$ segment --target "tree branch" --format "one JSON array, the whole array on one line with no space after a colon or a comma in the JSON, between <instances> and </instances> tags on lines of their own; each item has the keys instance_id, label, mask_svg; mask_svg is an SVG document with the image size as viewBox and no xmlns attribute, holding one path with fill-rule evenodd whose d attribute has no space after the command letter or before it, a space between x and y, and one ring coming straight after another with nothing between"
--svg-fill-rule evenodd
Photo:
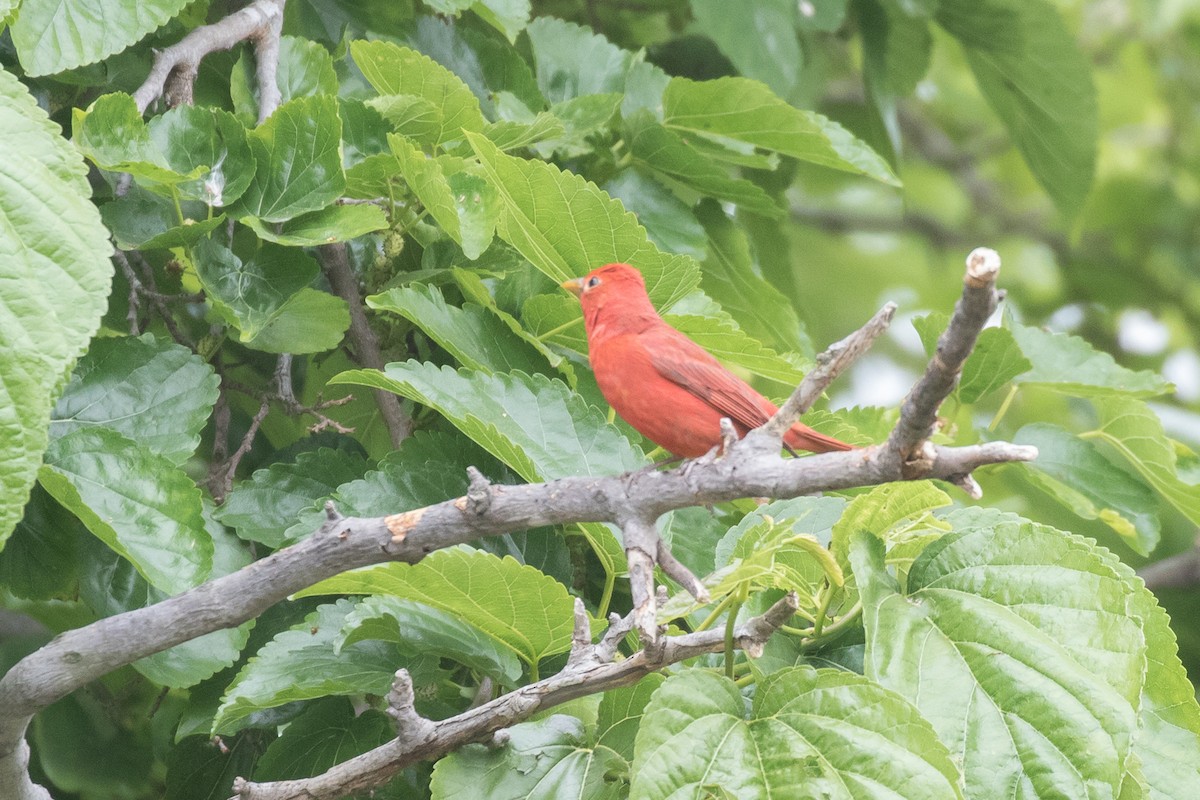
<instances>
[{"instance_id":1,"label":"tree branch","mask_svg":"<svg viewBox=\"0 0 1200 800\"><path fill-rule=\"evenodd\" d=\"M234 783L235 800L328 800L378 787L407 766L422 760L436 759L468 743L487 740L495 732L529 718L540 711L579 697L635 683L646 675L682 660L724 649L724 630L711 630L660 638L658 647L641 650L625 660L614 662L615 648L606 645L615 629L617 642L626 633L635 610L627 619L615 623L600 644L576 650L566 667L559 674L521 688L492 701L438 723L418 717L408 702L403 713L405 733L398 738L340 764L321 775L305 779L256 784L240 779ZM790 593L761 615L739 626L734 633L735 645L751 654L760 653L768 637L791 617L799 605L795 593ZM403 693L406 671L396 673Z\"/></svg>"},{"instance_id":2,"label":"tree branch","mask_svg":"<svg viewBox=\"0 0 1200 800\"><path fill-rule=\"evenodd\" d=\"M1148 565L1137 571L1149 590L1180 588L1190 588L1200 584L1200 545L1183 552Z\"/></svg>"},{"instance_id":3,"label":"tree branch","mask_svg":"<svg viewBox=\"0 0 1200 800\"><path fill-rule=\"evenodd\" d=\"M347 302L351 321L348 333L357 353L357 359L362 366L379 370L383 369L384 361L378 340L367 318L363 301L344 243L319 246L318 255L324 271L335 293ZM397 395L381 390L372 391L395 448L412 433L412 422L401 406Z\"/></svg>"},{"instance_id":4,"label":"tree branch","mask_svg":"<svg viewBox=\"0 0 1200 800\"><path fill-rule=\"evenodd\" d=\"M993 258L978 254L970 263L960 303L928 369L903 406L900 421L887 444L791 459L779 457L778 439L759 433L731 443L720 457L703 457L666 472L649 469L618 476L570 477L539 484L490 485L476 472L466 496L422 508L375 518L343 518L327 503L327 520L312 536L239 570L154 605L120 614L65 633L16 664L0 681L0 786L14 786L17 800L49 797L29 780L24 733L34 713L114 669L212 631L238 626L295 592L348 569L389 561L414 563L435 550L490 536L542 527L589 521L614 523L626 530L626 544L651 575L655 559L671 574L671 560L662 556L653 521L670 510L752 497L788 498L819 492L926 478L954 481L960 485L981 465L1035 459L1036 449L997 441L965 447L943 447L927 441L937 407L952 388L957 372L995 302ZM635 619L642 637L652 636L653 582L642 575L635 581ZM678 650L677 637L659 637L652 652ZM467 713L501 713L503 697ZM535 698L560 690L524 688L514 695Z\"/></svg>"},{"instance_id":5,"label":"tree branch","mask_svg":"<svg viewBox=\"0 0 1200 800\"><path fill-rule=\"evenodd\" d=\"M279 93L275 79L285 0L255 0L247 6L214 23L196 28L178 42L158 52L147 78L133 94L137 108L143 113L157 98L164 97L170 106L191 103L194 84L200 61L211 53L229 49L243 41L251 41L255 44L258 69L260 108L260 122L279 104Z\"/></svg>"}]
</instances>

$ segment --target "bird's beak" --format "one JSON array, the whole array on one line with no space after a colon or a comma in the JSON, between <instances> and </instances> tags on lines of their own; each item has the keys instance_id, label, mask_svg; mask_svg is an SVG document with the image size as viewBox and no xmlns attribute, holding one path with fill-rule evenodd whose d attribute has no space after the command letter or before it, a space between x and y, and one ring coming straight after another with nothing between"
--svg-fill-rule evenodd
<instances>
[{"instance_id":1,"label":"bird's beak","mask_svg":"<svg viewBox=\"0 0 1200 800\"><path fill-rule=\"evenodd\" d=\"M581 298L584 288L584 278L577 278L571 280L565 281L561 283L561 287L567 290L576 296Z\"/></svg>"}]
</instances>

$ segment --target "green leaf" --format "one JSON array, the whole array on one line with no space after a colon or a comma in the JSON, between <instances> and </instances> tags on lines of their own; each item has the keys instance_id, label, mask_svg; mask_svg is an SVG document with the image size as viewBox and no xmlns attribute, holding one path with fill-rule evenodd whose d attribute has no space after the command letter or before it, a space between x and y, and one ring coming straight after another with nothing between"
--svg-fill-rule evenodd
<instances>
[{"instance_id":1,"label":"green leaf","mask_svg":"<svg viewBox=\"0 0 1200 800\"><path fill-rule=\"evenodd\" d=\"M321 269L315 260L292 249L274 245L264 245L249 261L244 262L229 249L210 238L199 241L192 251L196 273L209 299L219 314L238 329L240 342L251 342L280 314L289 300L314 281Z\"/></svg>"},{"instance_id":2,"label":"green leaf","mask_svg":"<svg viewBox=\"0 0 1200 800\"><path fill-rule=\"evenodd\" d=\"M779 218L784 212L775 201L758 185L744 179L731 178L726 170L694 148L681 136L659 124L649 112L642 111L625 121L625 133L634 161L668 185L734 203L744 210L771 218Z\"/></svg>"},{"instance_id":3,"label":"green leaf","mask_svg":"<svg viewBox=\"0 0 1200 800\"><path fill-rule=\"evenodd\" d=\"M637 469L645 465L644 456L594 408L560 382L542 376L517 373L487 375L480 372L409 361L389 364L383 372L356 370L340 374L330 383L363 385L390 391L434 408L447 417L449 421L527 481L539 481L574 475L609 475Z\"/></svg>"},{"instance_id":4,"label":"green leaf","mask_svg":"<svg viewBox=\"0 0 1200 800\"><path fill-rule=\"evenodd\" d=\"M317 503L322 503L344 484L362 477L367 465L363 460L342 450L323 448L301 454L292 463L277 463L254 472L251 478L237 484L214 514L222 523L234 528L242 539L259 542L273 548L287 543L284 533L296 520L299 513Z\"/></svg>"},{"instance_id":5,"label":"green leaf","mask_svg":"<svg viewBox=\"0 0 1200 800\"><path fill-rule=\"evenodd\" d=\"M1145 644L1139 622L1125 611L1132 594L1130 585L1099 559L1090 544L1045 527L1023 522L999 522L943 537L926 548L908 573L909 596L902 596L883 565L883 542L869 533L854 536L850 555L863 601L867 641L865 674L913 701L963 768L966 797L990 798L1027 790L1032 796L1113 797L1118 792L1136 723L1134 706L1143 687Z\"/></svg>"},{"instance_id":6,"label":"green leaf","mask_svg":"<svg viewBox=\"0 0 1200 800\"><path fill-rule=\"evenodd\" d=\"M404 287L394 288L385 293L367 297L369 307L399 314L420 328L465 367L487 373L517 370L531 374L545 371L548 365L543 355L527 342L519 337L492 312L471 303L458 307L447 304L440 290L432 286L414 284Z\"/></svg>"},{"instance_id":7,"label":"green leaf","mask_svg":"<svg viewBox=\"0 0 1200 800\"><path fill-rule=\"evenodd\" d=\"M589 181L547 163L528 161L502 154L486 137L467 135L486 176L499 193L504 210L498 228L499 235L554 281L560 282L582 275L603 264L618 262L635 264L644 275L650 297L661 307L667 307L695 289L700 271L694 260L685 256L664 254L653 245L633 215Z\"/></svg>"},{"instance_id":8,"label":"green leaf","mask_svg":"<svg viewBox=\"0 0 1200 800\"><path fill-rule=\"evenodd\" d=\"M396 737L396 722L383 712L370 709L357 715L353 705L346 698L331 698L314 701L270 744L254 766L254 781L283 781L315 776Z\"/></svg>"},{"instance_id":9,"label":"green leaf","mask_svg":"<svg viewBox=\"0 0 1200 800\"><path fill-rule=\"evenodd\" d=\"M745 6L733 15L724 0L690 0L697 30L712 39L742 75L765 83L782 98L790 98L798 87L800 68L804 61L796 31L799 16L796 3L791 0L762 0ZM833 4L828 2L818 3L817 8Z\"/></svg>"},{"instance_id":10,"label":"green leaf","mask_svg":"<svg viewBox=\"0 0 1200 800\"><path fill-rule=\"evenodd\" d=\"M816 113L793 108L758 81L732 77L700 82L678 77L671 80L663 96L664 126L682 133L725 137L813 163L870 177L897 187L900 183L885 161L865 144L836 123Z\"/></svg>"},{"instance_id":11,"label":"green leaf","mask_svg":"<svg viewBox=\"0 0 1200 800\"><path fill-rule=\"evenodd\" d=\"M313 702L286 726L282 734L271 743L254 766L254 780L262 782L306 778L316 775L395 738L395 722L384 713L370 708L359 715L351 702L343 698L329 698Z\"/></svg>"},{"instance_id":12,"label":"green leaf","mask_svg":"<svg viewBox=\"0 0 1200 800\"><path fill-rule=\"evenodd\" d=\"M113 93L100 96L85 110L76 108L73 112L73 138L77 147L101 169L114 172L127 172L148 185L163 184L169 185L198 180L204 171L199 168L185 175L173 169L166 156L151 139L149 130L132 97L123 93Z\"/></svg>"},{"instance_id":13,"label":"green leaf","mask_svg":"<svg viewBox=\"0 0 1200 800\"><path fill-rule=\"evenodd\" d=\"M206 219L206 207L196 201L184 201L177 208L171 199L148 191L135 183L124 196L101 206L101 216L111 231L117 246L123 250L145 250L163 248L190 247L226 222L226 216L222 214ZM180 210L184 214L182 225L179 220Z\"/></svg>"},{"instance_id":14,"label":"green leaf","mask_svg":"<svg viewBox=\"0 0 1200 800\"><path fill-rule=\"evenodd\" d=\"M336 98L327 95L293 99L283 104L263 123L249 133L249 141L257 166L253 180L243 195L229 207L235 216L254 216L269 222L283 222L306 212L322 209L340 196L345 185L341 159L341 125Z\"/></svg>"},{"instance_id":15,"label":"green leaf","mask_svg":"<svg viewBox=\"0 0 1200 800\"><path fill-rule=\"evenodd\" d=\"M445 156L435 159L429 158L405 138L389 134L389 142L405 180L424 206L438 223L463 249L464 254L471 260L477 259L490 245L500 210L498 197L494 188L481 178L466 171L465 163L460 159Z\"/></svg>"},{"instance_id":16,"label":"green leaf","mask_svg":"<svg viewBox=\"0 0 1200 800\"><path fill-rule=\"evenodd\" d=\"M1163 394L1171 390L1171 385L1153 371L1133 371L1118 365L1109 354L1095 349L1086 341L1076 336L1045 331L1034 327L1008 322L1007 325L1020 349L1032 364L1032 368L1017 379L1018 384L1035 384L1071 395L1119 395L1137 397L1148 397Z\"/></svg>"},{"instance_id":17,"label":"green leaf","mask_svg":"<svg viewBox=\"0 0 1200 800\"><path fill-rule=\"evenodd\" d=\"M1081 207L1093 180L1098 132L1098 110L1089 62L1053 5L1042 0L941 0L936 13L937 22L960 41L981 90L1012 137L1036 178L1064 212L1073 213Z\"/></svg>"},{"instance_id":18,"label":"green leaf","mask_svg":"<svg viewBox=\"0 0 1200 800\"><path fill-rule=\"evenodd\" d=\"M1113 448L1134 470L1170 504L1195 524L1200 524L1200 485L1186 483L1178 477L1175 451L1171 442L1167 439L1157 415L1143 402L1129 397L1114 396L1096 399L1095 403L1100 414L1100 427L1096 430L1083 434L1081 438L1098 440Z\"/></svg>"},{"instance_id":19,"label":"green leaf","mask_svg":"<svg viewBox=\"0 0 1200 800\"><path fill-rule=\"evenodd\" d=\"M842 517L833 527L830 547L841 563L846 564L852 537L859 532L866 532L886 541L901 523L926 521L933 510L951 505L951 498L929 481L914 481L881 485L853 498Z\"/></svg>"},{"instance_id":20,"label":"green leaf","mask_svg":"<svg viewBox=\"0 0 1200 800\"><path fill-rule=\"evenodd\" d=\"M254 178L256 168L246 129L236 117L222 110L181 104L150 120L146 127L149 142L171 168L182 176L197 175L195 179L177 183L176 188L180 195L216 207L228 205L241 196Z\"/></svg>"},{"instance_id":21,"label":"green leaf","mask_svg":"<svg viewBox=\"0 0 1200 800\"><path fill-rule=\"evenodd\" d=\"M443 133L442 118L437 105L416 95L406 94L404 95L383 95L366 101L368 107L378 112L390 124L394 131L430 147L436 146L439 138Z\"/></svg>"},{"instance_id":22,"label":"green leaf","mask_svg":"<svg viewBox=\"0 0 1200 800\"><path fill-rule=\"evenodd\" d=\"M483 128L484 121L478 100L468 87L454 73L417 51L384 41L355 41L350 44L350 52L355 63L380 95L407 95L419 98L432 105L438 116L431 143L438 145L461 139L464 131L480 132Z\"/></svg>"},{"instance_id":23,"label":"green leaf","mask_svg":"<svg viewBox=\"0 0 1200 800\"><path fill-rule=\"evenodd\" d=\"M645 708L654 693L666 679L662 673L651 673L632 685L604 692L599 706L596 730L596 745L611 748L627 761L633 762L636 735L644 716Z\"/></svg>"},{"instance_id":24,"label":"green leaf","mask_svg":"<svg viewBox=\"0 0 1200 800\"><path fill-rule=\"evenodd\" d=\"M651 241L662 251L687 255L699 260L708 252L704 229L698 221L691 208L667 188L638 169L626 168L603 185L604 191L621 202L624 207L635 214L640 223L644 226Z\"/></svg>"},{"instance_id":25,"label":"green leaf","mask_svg":"<svg viewBox=\"0 0 1200 800\"><path fill-rule=\"evenodd\" d=\"M241 221L257 233L260 239L287 246L314 246L346 241L371 232L387 229L390 224L383 210L376 205L362 204L358 205L339 205L300 215L280 224L269 225L255 217L245 217Z\"/></svg>"},{"instance_id":26,"label":"green leaf","mask_svg":"<svg viewBox=\"0 0 1200 800\"><path fill-rule=\"evenodd\" d=\"M637 736L631 798L638 800L698 795L709 787L719 787L739 800L765 800L776 797L882 798L960 798L957 771L928 723L903 698L855 674L833 670L799 667L780 671L759 686L747 720L746 703L732 680L693 669L667 679L647 705Z\"/></svg>"},{"instance_id":27,"label":"green leaf","mask_svg":"<svg viewBox=\"0 0 1200 800\"><path fill-rule=\"evenodd\" d=\"M39 482L57 501L77 516L90 531L116 552L133 563L149 583L169 594L176 594L208 579L213 565L213 543L201 516L201 495L193 481L172 462L107 427L82 428L52 441L39 474Z\"/></svg>"},{"instance_id":28,"label":"green leaf","mask_svg":"<svg viewBox=\"0 0 1200 800\"><path fill-rule=\"evenodd\" d=\"M1158 507L1153 494L1145 485L1108 461L1091 442L1081 439L1059 427L1048 423L1034 423L1021 428L1013 437L1013 443L1038 447L1038 459L1019 466L1031 482L1081 517L1104 522L1123 538L1130 547L1145 556L1153 550L1160 538Z\"/></svg>"},{"instance_id":29,"label":"green leaf","mask_svg":"<svg viewBox=\"0 0 1200 800\"><path fill-rule=\"evenodd\" d=\"M387 641L396 644L402 652L411 657L425 654L450 659L492 677L503 685L515 686L522 675L521 665L512 651L473 625L455 615L423 603L385 595L367 596L347 617L340 638L335 644L338 649L366 639Z\"/></svg>"},{"instance_id":30,"label":"green leaf","mask_svg":"<svg viewBox=\"0 0 1200 800\"><path fill-rule=\"evenodd\" d=\"M76 519L36 484L24 512L5 548L0 553L0 583L6 591L19 598L34 600L71 599L78 591L79 542L87 537L86 531Z\"/></svg>"},{"instance_id":31,"label":"green leaf","mask_svg":"<svg viewBox=\"0 0 1200 800\"><path fill-rule=\"evenodd\" d=\"M525 148L544 140L559 138L567 133L562 121L549 112L539 112L530 122L498 121L485 126L482 133L502 151L507 151Z\"/></svg>"},{"instance_id":32,"label":"green leaf","mask_svg":"<svg viewBox=\"0 0 1200 800\"><path fill-rule=\"evenodd\" d=\"M315 353L331 350L339 345L350 324L348 304L340 298L322 291L306 288L290 298L258 335L246 344L253 349L271 353L290 353L294 354Z\"/></svg>"},{"instance_id":33,"label":"green leaf","mask_svg":"<svg viewBox=\"0 0 1200 800\"><path fill-rule=\"evenodd\" d=\"M280 92L280 102L286 102L295 98L320 94L337 95L338 83L332 58L328 50L316 42L288 35L280 37L275 83ZM230 75L230 93L236 113L245 118L255 120L259 115L259 101L255 59L245 49Z\"/></svg>"},{"instance_id":34,"label":"green leaf","mask_svg":"<svg viewBox=\"0 0 1200 800\"><path fill-rule=\"evenodd\" d=\"M205 680L235 663L255 623L251 621L235 628L214 631L134 662L132 666L153 683L174 688L186 688ZM149 585L127 560L94 539L84 547L79 595L98 616L107 617L156 604L168 598L170 594ZM233 535L206 516L206 528L212 539L214 550L211 578L222 577L250 564L250 554Z\"/></svg>"},{"instance_id":35,"label":"green leaf","mask_svg":"<svg viewBox=\"0 0 1200 800\"><path fill-rule=\"evenodd\" d=\"M721 298L722 305L745 331L754 337L784 350L802 352L801 324L789 300L756 272L747 238L743 230L725 214L718 204L708 201L697 206L696 212L706 234L708 255L702 262L701 288L710 296Z\"/></svg>"},{"instance_id":36,"label":"green leaf","mask_svg":"<svg viewBox=\"0 0 1200 800\"><path fill-rule=\"evenodd\" d=\"M335 651L334 645L347 617L356 606L353 602L343 599L320 607L300 623L277 635L246 663L226 692L213 723L213 732L224 735L239 731L254 712L292 702L331 695L386 694L396 671L403 663L392 645L376 641L364 641Z\"/></svg>"},{"instance_id":37,"label":"green leaf","mask_svg":"<svg viewBox=\"0 0 1200 800\"><path fill-rule=\"evenodd\" d=\"M470 7L482 19L505 35L510 42L515 42L518 35L528 24L531 13L531 5L530 0L479 0Z\"/></svg>"},{"instance_id":38,"label":"green leaf","mask_svg":"<svg viewBox=\"0 0 1200 800\"><path fill-rule=\"evenodd\" d=\"M618 754L604 746L589 747L581 722L574 717L556 714L541 720L518 724L506 729L507 741L503 747L491 748L477 744L470 744L439 761L434 768L430 789L432 800L448 800L470 796L486 798L510 798L524 800L560 800L564 798L587 798L591 800L615 800L623 796L624 782L621 777L627 773L628 766Z\"/></svg>"},{"instance_id":39,"label":"green leaf","mask_svg":"<svg viewBox=\"0 0 1200 800\"><path fill-rule=\"evenodd\" d=\"M211 367L189 349L147 333L138 338L124 337L97 340L78 364L53 413L52 430L56 436L63 436L80 429L101 426L117 431L177 465L184 463L194 452L218 395L219 378Z\"/></svg>"},{"instance_id":40,"label":"green leaf","mask_svg":"<svg viewBox=\"0 0 1200 800\"><path fill-rule=\"evenodd\" d=\"M4 280L0 287L0 341L4 341L5 355L0 361L0 484L5 499L0 507L0 548L21 516L48 440L47 426L53 401L74 359L83 351L101 321L112 279L111 244L94 205L90 202L85 165L57 127L13 75L0 68L0 146L5 154L0 163L0 252L4 253Z\"/></svg>"},{"instance_id":41,"label":"green leaf","mask_svg":"<svg viewBox=\"0 0 1200 800\"><path fill-rule=\"evenodd\" d=\"M975 403L984 396L1032 368L1031 362L1024 357L1009 329L994 327L982 331L970 356L964 364L957 390L959 398L965 403Z\"/></svg>"},{"instance_id":42,"label":"green leaf","mask_svg":"<svg viewBox=\"0 0 1200 800\"><path fill-rule=\"evenodd\" d=\"M600 35L573 23L551 17L539 17L528 26L527 32L530 42L538 85L550 104L588 95L624 92L626 77L633 60L633 54L616 46Z\"/></svg>"},{"instance_id":43,"label":"green leaf","mask_svg":"<svg viewBox=\"0 0 1200 800\"><path fill-rule=\"evenodd\" d=\"M390 563L346 573L320 582L302 591L298 596L330 594L380 594L417 601L454 615L476 627L507 647L527 664L534 666L544 657L567 651L571 646L574 602L561 584L532 567L520 564L511 557L500 558L483 551L455 548L436 551L417 564Z\"/></svg>"},{"instance_id":44,"label":"green leaf","mask_svg":"<svg viewBox=\"0 0 1200 800\"><path fill-rule=\"evenodd\" d=\"M187 0L63 0L25 0L21 4L20 13L11 27L12 39L22 66L29 76L48 75L99 61L132 45L177 15L187 4Z\"/></svg>"}]
</instances>

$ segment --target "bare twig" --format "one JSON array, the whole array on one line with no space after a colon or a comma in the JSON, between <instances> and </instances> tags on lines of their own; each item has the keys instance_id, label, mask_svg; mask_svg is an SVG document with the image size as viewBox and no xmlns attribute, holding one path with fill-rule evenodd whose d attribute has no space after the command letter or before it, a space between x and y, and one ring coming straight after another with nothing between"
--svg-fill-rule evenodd
<instances>
[{"instance_id":1,"label":"bare twig","mask_svg":"<svg viewBox=\"0 0 1200 800\"><path fill-rule=\"evenodd\" d=\"M254 2L214 23L196 28L178 42L158 52L146 81L132 94L138 109L143 113L158 97L164 97L170 106L191 103L194 84L200 61L211 53L228 49L243 41L254 41L259 62L258 77L260 82L269 77L271 81L265 92L260 84L260 109L273 99L278 106L278 93L274 79L285 0L254 0Z\"/></svg>"},{"instance_id":2,"label":"bare twig","mask_svg":"<svg viewBox=\"0 0 1200 800\"><path fill-rule=\"evenodd\" d=\"M711 630L662 638L657 647L640 651L625 660L612 662L615 651L601 644L587 647L587 652L573 658L559 674L521 688L492 701L440 722L420 721L421 736L415 743L402 737L335 766L322 775L306 779L263 783L240 780L234 783L235 800L329 800L380 786L405 767L423 760L435 759L471 742L489 741L502 747L506 737L491 737L495 732L527 719L538 712L582 696L632 684L648 674L685 659L724 649L724 630ZM762 614L735 629L734 645L750 654L760 654L767 639L795 613L799 600L792 592ZM620 622L613 626L622 637L629 628Z\"/></svg>"},{"instance_id":3,"label":"bare twig","mask_svg":"<svg viewBox=\"0 0 1200 800\"><path fill-rule=\"evenodd\" d=\"M859 358L888 328L896 310L896 304L888 302L862 328L840 341L832 345L817 358L817 365L806 374L802 382L773 417L762 429L777 440L782 438L785 433L812 405L843 370Z\"/></svg>"},{"instance_id":4,"label":"bare twig","mask_svg":"<svg viewBox=\"0 0 1200 800\"><path fill-rule=\"evenodd\" d=\"M344 244L340 243L318 247L319 258L325 273L335 293L348 303L350 318L349 336L354 345L359 363L367 368L383 370L384 362L378 340L368 321L362 297ZM375 399L395 447L412 433L412 423L400 404L398 396L382 390L374 390Z\"/></svg>"}]
</instances>

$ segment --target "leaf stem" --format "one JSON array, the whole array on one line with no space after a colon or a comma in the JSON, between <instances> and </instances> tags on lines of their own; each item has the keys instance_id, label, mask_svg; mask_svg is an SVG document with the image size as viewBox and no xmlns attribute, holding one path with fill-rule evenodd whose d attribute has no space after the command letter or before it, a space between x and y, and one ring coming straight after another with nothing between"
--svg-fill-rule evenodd
<instances>
[{"instance_id":1,"label":"leaf stem","mask_svg":"<svg viewBox=\"0 0 1200 800\"><path fill-rule=\"evenodd\" d=\"M852 626L861 615L862 609L861 599L854 604L849 611L827 627L820 635L815 634L800 643L800 651L808 651L824 645L841 635Z\"/></svg>"},{"instance_id":2,"label":"leaf stem","mask_svg":"<svg viewBox=\"0 0 1200 800\"><path fill-rule=\"evenodd\" d=\"M607 616L615 585L615 573L605 567L605 581L603 590L597 611L597 618L604 620Z\"/></svg>"},{"instance_id":3,"label":"leaf stem","mask_svg":"<svg viewBox=\"0 0 1200 800\"><path fill-rule=\"evenodd\" d=\"M734 633L738 613L744 601L739 597L731 606L727 617L725 631L725 674L730 680L734 679L735 658L734 643Z\"/></svg>"},{"instance_id":4,"label":"leaf stem","mask_svg":"<svg viewBox=\"0 0 1200 800\"><path fill-rule=\"evenodd\" d=\"M540 342L575 325L583 322L582 315L541 334L534 337Z\"/></svg>"},{"instance_id":5,"label":"leaf stem","mask_svg":"<svg viewBox=\"0 0 1200 800\"><path fill-rule=\"evenodd\" d=\"M1019 389L1018 385L1013 385L1010 389L1004 400L992 420L989 424L987 429L989 432L994 431L1011 406Z\"/></svg>"},{"instance_id":6,"label":"leaf stem","mask_svg":"<svg viewBox=\"0 0 1200 800\"><path fill-rule=\"evenodd\" d=\"M706 630L713 625L720 616L730 605L736 601L736 595L732 593L723 598L720 602L706 618L698 626L694 628L694 631L701 631Z\"/></svg>"},{"instance_id":7,"label":"leaf stem","mask_svg":"<svg viewBox=\"0 0 1200 800\"><path fill-rule=\"evenodd\" d=\"M819 603L813 624L812 637L816 638L820 637L822 632L834 591L834 590L827 578L820 597Z\"/></svg>"}]
</instances>

